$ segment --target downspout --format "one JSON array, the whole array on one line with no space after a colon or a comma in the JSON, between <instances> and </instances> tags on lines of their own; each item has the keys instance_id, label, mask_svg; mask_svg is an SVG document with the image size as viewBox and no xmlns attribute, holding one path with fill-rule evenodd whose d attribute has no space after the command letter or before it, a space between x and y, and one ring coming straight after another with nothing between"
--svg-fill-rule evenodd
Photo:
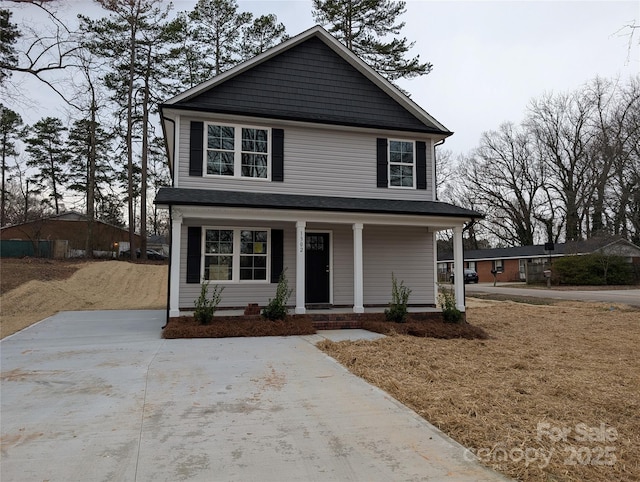
<instances>
[{"instance_id":1,"label":"downspout","mask_svg":"<svg viewBox=\"0 0 640 482\"><path fill-rule=\"evenodd\" d=\"M173 247L174 243L172 238L169 249L168 277L167 275L167 293L166 314L166 318L165 325L160 329L164 329L168 324L170 316L170 305L171 283L171 271L172 257ZM170 220L169 226L172 226L172 206L169 206L169 222Z\"/></svg>"},{"instance_id":2,"label":"downspout","mask_svg":"<svg viewBox=\"0 0 640 482\"><path fill-rule=\"evenodd\" d=\"M169 250L169 263L168 268L169 274L167 277L167 293L166 316L165 325L161 328L163 329L168 325L170 312L171 277L171 270L173 246L174 246L173 239L171 239ZM173 154L174 163L169 163L169 166L171 178L171 186L175 187L175 178L174 174L175 160L176 151ZM175 137L180 134L176 132L176 124L174 120L161 114L161 120L171 122L174 127L174 150L175 148ZM169 209L169 226L172 227L172 207L170 204ZM168 145L165 143L167 158L171 160L171 153L169 152ZM164 138L167 138L164 122L161 122L162 129Z\"/></svg>"},{"instance_id":3,"label":"downspout","mask_svg":"<svg viewBox=\"0 0 640 482\"><path fill-rule=\"evenodd\" d=\"M435 196L434 196L436 201L438 200L437 181L437 164L436 147L440 146L444 144L447 138L443 138L442 140L434 144L434 150L433 148L434 156L434 192Z\"/></svg>"}]
</instances>

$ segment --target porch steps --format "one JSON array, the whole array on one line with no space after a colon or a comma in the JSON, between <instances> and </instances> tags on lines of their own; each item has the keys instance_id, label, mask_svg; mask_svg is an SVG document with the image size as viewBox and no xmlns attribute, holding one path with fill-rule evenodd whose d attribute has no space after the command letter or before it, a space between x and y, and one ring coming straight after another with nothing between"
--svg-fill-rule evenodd
<instances>
[{"instance_id":1,"label":"porch steps","mask_svg":"<svg viewBox=\"0 0 640 482\"><path fill-rule=\"evenodd\" d=\"M361 329L364 321L385 321L385 313L308 313L303 315L293 315L294 318L303 317L310 320L315 328L319 330L344 329ZM442 320L442 315L440 311L429 311L427 312L410 312L408 315L408 321Z\"/></svg>"}]
</instances>

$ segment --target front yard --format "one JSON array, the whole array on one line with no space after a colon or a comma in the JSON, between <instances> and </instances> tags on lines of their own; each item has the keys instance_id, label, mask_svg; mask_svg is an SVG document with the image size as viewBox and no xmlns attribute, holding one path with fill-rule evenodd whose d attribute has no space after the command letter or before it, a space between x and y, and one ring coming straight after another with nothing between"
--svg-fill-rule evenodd
<instances>
[{"instance_id":1,"label":"front yard","mask_svg":"<svg viewBox=\"0 0 640 482\"><path fill-rule=\"evenodd\" d=\"M560 302L554 305L533 305L508 301L472 301L468 313L469 322L486 330L492 338L485 340L444 340L398 336L367 342L323 342L319 347L337 359L354 373L386 391L451 436L488 465L513 478L531 481L631 481L640 479L640 359L640 311L623 307L575 302Z\"/></svg>"}]
</instances>

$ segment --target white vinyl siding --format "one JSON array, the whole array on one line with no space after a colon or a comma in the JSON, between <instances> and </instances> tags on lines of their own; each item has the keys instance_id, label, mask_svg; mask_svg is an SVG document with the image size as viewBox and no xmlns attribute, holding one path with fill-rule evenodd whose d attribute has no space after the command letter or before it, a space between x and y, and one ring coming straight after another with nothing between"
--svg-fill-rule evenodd
<instances>
[{"instance_id":1,"label":"white vinyl siding","mask_svg":"<svg viewBox=\"0 0 640 482\"><path fill-rule=\"evenodd\" d=\"M299 126L270 126L284 128L284 182L258 182L254 179L247 179L229 176L189 176L188 168L190 133L190 117L180 122L180 158L178 175L180 188L195 188L253 192L367 198L401 199L412 200L433 200L432 157L432 144L430 138L416 133L414 141L423 140L427 145L427 190L378 188L376 168L376 138L383 137L398 139L398 133L370 132L323 129Z\"/></svg>"},{"instance_id":2,"label":"white vinyl siding","mask_svg":"<svg viewBox=\"0 0 640 482\"><path fill-rule=\"evenodd\" d=\"M391 300L392 274L407 287L412 290L409 300L409 304L435 304L433 283L434 277L433 254L433 236L423 227L412 227L365 225L363 231L364 281L364 304L388 304Z\"/></svg>"},{"instance_id":3,"label":"white vinyl siding","mask_svg":"<svg viewBox=\"0 0 640 482\"><path fill-rule=\"evenodd\" d=\"M434 304L433 236L423 227L365 225L363 231L364 275L364 305L387 305L391 299L391 272L411 290L409 304ZM353 306L353 232L351 224L327 224L309 223L306 229L310 231L332 231L333 305ZM276 283L226 283L219 308L231 307L244 308L250 303L257 303L264 307L275 294ZM295 223L268 223L250 222L253 228L284 229L284 265L290 288L294 290L289 301L292 306L295 302L296 271L295 234ZM187 226L207 226L216 225L210 220L191 219L183 224L181 240L180 294L179 307L184 310L192 310L194 301L200 293L200 284L186 284L186 262ZM233 223L225 222L225 226L244 227L244 222Z\"/></svg>"}]
</instances>

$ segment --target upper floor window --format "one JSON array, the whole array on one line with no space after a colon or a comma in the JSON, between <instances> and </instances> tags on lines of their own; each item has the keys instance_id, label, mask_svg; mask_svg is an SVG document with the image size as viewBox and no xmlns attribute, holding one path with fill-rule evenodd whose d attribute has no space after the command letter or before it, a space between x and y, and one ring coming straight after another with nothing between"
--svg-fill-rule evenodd
<instances>
[{"instance_id":1,"label":"upper floor window","mask_svg":"<svg viewBox=\"0 0 640 482\"><path fill-rule=\"evenodd\" d=\"M270 133L269 129L262 128L215 124L207 124L206 139L206 175L246 177L264 179L268 178L270 158L269 153Z\"/></svg>"},{"instance_id":2,"label":"upper floor window","mask_svg":"<svg viewBox=\"0 0 640 482\"><path fill-rule=\"evenodd\" d=\"M389 187L415 188L415 169L416 167L414 142L410 141L389 140Z\"/></svg>"}]
</instances>

